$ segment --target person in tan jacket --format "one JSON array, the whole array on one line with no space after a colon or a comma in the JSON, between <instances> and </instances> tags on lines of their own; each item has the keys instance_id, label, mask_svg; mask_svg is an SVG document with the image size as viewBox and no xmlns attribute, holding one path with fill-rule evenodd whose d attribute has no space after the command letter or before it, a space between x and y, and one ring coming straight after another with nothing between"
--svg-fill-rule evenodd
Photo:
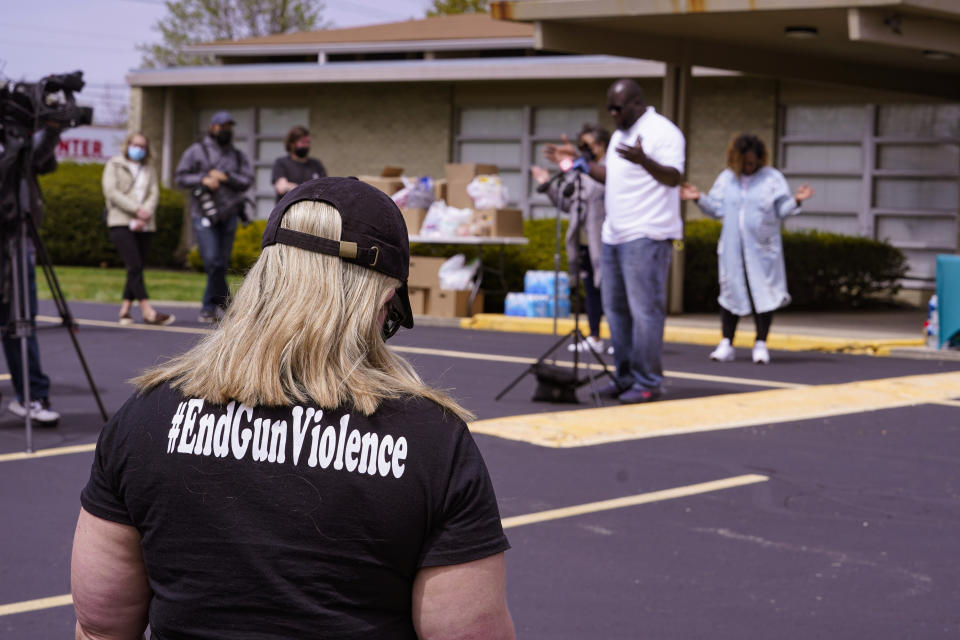
<instances>
[{"instance_id":1,"label":"person in tan jacket","mask_svg":"<svg viewBox=\"0 0 960 640\"><path fill-rule=\"evenodd\" d=\"M113 157L106 163L102 178L102 184L106 207L106 222L110 236L126 266L126 278L119 318L120 324L131 324L133 320L130 311L134 301L138 300L144 323L166 326L175 320L173 315L157 311L149 302L143 276L143 270L152 234L156 231L155 213L159 198L159 189L156 171L150 163L149 141L141 132L128 134L121 155Z\"/></svg>"}]
</instances>

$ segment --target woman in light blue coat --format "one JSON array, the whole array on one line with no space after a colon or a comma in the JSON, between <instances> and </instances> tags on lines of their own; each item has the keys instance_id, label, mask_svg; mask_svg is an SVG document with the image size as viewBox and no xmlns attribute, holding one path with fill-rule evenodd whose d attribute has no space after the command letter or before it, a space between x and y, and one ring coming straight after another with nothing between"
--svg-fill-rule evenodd
<instances>
[{"instance_id":1,"label":"woman in light blue coat","mask_svg":"<svg viewBox=\"0 0 960 640\"><path fill-rule=\"evenodd\" d=\"M710 355L713 360L725 362L734 360L735 352L732 344L739 317L753 313L756 329L756 339L752 354L753 362L760 364L768 363L770 358L766 342L774 310L786 306L791 299L787 289L781 237L781 221L788 216L800 213L800 204L813 195L813 189L804 183L792 196L786 180L780 172L766 165L767 155L764 143L755 135L741 134L731 142L727 154L727 168L719 175L709 193L703 195L696 186L689 183L683 185L681 195L684 200L694 200L705 215L723 220L718 249L721 317L723 340Z\"/></svg>"}]
</instances>

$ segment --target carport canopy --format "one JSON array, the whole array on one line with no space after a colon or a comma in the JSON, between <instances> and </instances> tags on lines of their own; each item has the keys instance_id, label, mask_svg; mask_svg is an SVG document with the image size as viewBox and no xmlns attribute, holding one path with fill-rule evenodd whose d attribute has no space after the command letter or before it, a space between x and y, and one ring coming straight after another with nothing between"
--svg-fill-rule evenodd
<instances>
[{"instance_id":1,"label":"carport canopy","mask_svg":"<svg viewBox=\"0 0 960 640\"><path fill-rule=\"evenodd\" d=\"M950 99L960 98L960 3L956 0L515 0L490 3L493 18L534 23L536 48L581 53L601 53L657 60L684 66L697 65L763 75L908 92Z\"/></svg>"}]
</instances>

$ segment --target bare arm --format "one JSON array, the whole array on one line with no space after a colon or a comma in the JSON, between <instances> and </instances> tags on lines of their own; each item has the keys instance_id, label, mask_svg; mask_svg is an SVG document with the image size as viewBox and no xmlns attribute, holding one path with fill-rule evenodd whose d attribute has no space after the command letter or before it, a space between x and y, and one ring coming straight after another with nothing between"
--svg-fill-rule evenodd
<instances>
[{"instance_id":1,"label":"bare arm","mask_svg":"<svg viewBox=\"0 0 960 640\"><path fill-rule=\"evenodd\" d=\"M76 640L140 640L147 625L147 612L151 594L141 553L139 532L135 528L99 518L82 509L79 517L75 534L71 566L71 587L77 617Z\"/></svg>"},{"instance_id":2,"label":"bare arm","mask_svg":"<svg viewBox=\"0 0 960 640\"><path fill-rule=\"evenodd\" d=\"M505 570L504 553L462 564L421 569L415 579L413 589L413 621L419 637L423 640L511 640L515 638L513 624L507 607L505 595Z\"/></svg>"}]
</instances>

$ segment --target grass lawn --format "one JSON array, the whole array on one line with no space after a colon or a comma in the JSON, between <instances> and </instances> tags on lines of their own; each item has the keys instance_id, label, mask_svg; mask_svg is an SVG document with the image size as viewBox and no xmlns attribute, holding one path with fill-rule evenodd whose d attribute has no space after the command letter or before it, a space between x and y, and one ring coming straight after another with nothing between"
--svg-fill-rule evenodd
<instances>
[{"instance_id":1,"label":"grass lawn","mask_svg":"<svg viewBox=\"0 0 960 640\"><path fill-rule=\"evenodd\" d=\"M117 268L55 266L54 271L67 300L88 301L111 303L120 303L126 276L124 268ZM152 300L165 301L179 301L200 303L206 282L206 274L197 272L151 269L147 269L144 276L147 290ZM51 295L42 270L38 268L36 272L39 299L50 299ZM230 275L228 281L231 291L235 291L243 278Z\"/></svg>"}]
</instances>

